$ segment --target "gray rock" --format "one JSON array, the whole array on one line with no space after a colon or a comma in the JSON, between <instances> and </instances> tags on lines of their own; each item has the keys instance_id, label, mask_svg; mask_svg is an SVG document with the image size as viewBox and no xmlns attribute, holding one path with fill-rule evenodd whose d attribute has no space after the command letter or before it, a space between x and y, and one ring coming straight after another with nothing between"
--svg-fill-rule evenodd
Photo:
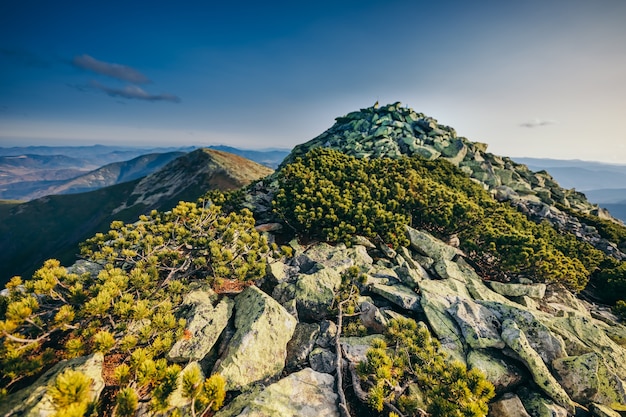
<instances>
[{"instance_id":1,"label":"gray rock","mask_svg":"<svg viewBox=\"0 0 626 417\"><path fill-rule=\"evenodd\" d=\"M523 374L520 368L513 364L502 355L492 351L480 350L471 350L467 356L467 364L470 369L476 368L482 371L487 379L493 384L497 393L505 392L519 384L523 381Z\"/></svg>"},{"instance_id":2,"label":"gray rock","mask_svg":"<svg viewBox=\"0 0 626 417\"><path fill-rule=\"evenodd\" d=\"M325 348L335 345L335 340L338 331L337 326L334 322L328 320L324 320L320 322L320 330L319 335L316 341L316 345Z\"/></svg>"},{"instance_id":3,"label":"gray rock","mask_svg":"<svg viewBox=\"0 0 626 417\"><path fill-rule=\"evenodd\" d=\"M363 325L369 330L374 333L383 333L386 329L387 323L388 321L385 317L380 311L372 302L368 301L362 301L359 306L360 313L359 318Z\"/></svg>"},{"instance_id":4,"label":"gray rock","mask_svg":"<svg viewBox=\"0 0 626 417\"><path fill-rule=\"evenodd\" d=\"M315 371L318 372L330 374L336 370L336 354L330 350L319 347L317 347L310 353L309 358L310 367Z\"/></svg>"},{"instance_id":5,"label":"gray rock","mask_svg":"<svg viewBox=\"0 0 626 417\"><path fill-rule=\"evenodd\" d=\"M487 308L467 299L459 299L446 311L453 317L460 328L466 343L471 347L476 349L493 348L503 349L505 345L499 334L501 325L496 316Z\"/></svg>"},{"instance_id":6,"label":"gray rock","mask_svg":"<svg viewBox=\"0 0 626 417\"><path fill-rule=\"evenodd\" d=\"M388 285L374 284L371 288L371 292L379 295L391 302L404 309L414 311L420 311L421 309L419 295L409 288L403 285Z\"/></svg>"},{"instance_id":7,"label":"gray rock","mask_svg":"<svg viewBox=\"0 0 626 417\"><path fill-rule=\"evenodd\" d=\"M320 332L320 325L316 323L297 323L293 336L287 345L286 368L296 368L301 367L305 364L308 357L315 345L315 342Z\"/></svg>"},{"instance_id":8,"label":"gray rock","mask_svg":"<svg viewBox=\"0 0 626 417\"><path fill-rule=\"evenodd\" d=\"M525 296L537 299L541 299L544 297L546 290L546 284L534 284L530 285L510 283L503 283L492 281L490 284L491 289L500 294L509 297L520 297Z\"/></svg>"},{"instance_id":9,"label":"gray rock","mask_svg":"<svg viewBox=\"0 0 626 417\"><path fill-rule=\"evenodd\" d=\"M104 358L102 353L96 353L92 355L76 358L59 362L42 375L33 383L27 387L12 394L2 399L0 403L0 415L5 416L44 417L52 416L57 413L51 397L48 393L48 389L53 386L57 376L66 370L70 369L81 372L91 379L92 383L89 390L88 398L92 401L97 400L105 385L105 382L102 376L102 371Z\"/></svg>"},{"instance_id":10,"label":"gray rock","mask_svg":"<svg viewBox=\"0 0 626 417\"><path fill-rule=\"evenodd\" d=\"M593 417L620 417L623 415L618 412L604 405L598 404L591 404L589 408L590 412Z\"/></svg>"},{"instance_id":11,"label":"gray rock","mask_svg":"<svg viewBox=\"0 0 626 417\"><path fill-rule=\"evenodd\" d=\"M558 359L552 363L557 379L561 385L573 400L585 404L590 402L608 405L616 403L626 405L626 393L624 389L623 383L608 367L601 356L594 352L583 355Z\"/></svg>"},{"instance_id":12,"label":"gray rock","mask_svg":"<svg viewBox=\"0 0 626 417\"><path fill-rule=\"evenodd\" d=\"M355 365L362 361L366 361L366 352L371 346L372 340L383 338L383 335L368 335L370 336L358 337L341 337L339 341L344 354L344 357Z\"/></svg>"},{"instance_id":13,"label":"gray rock","mask_svg":"<svg viewBox=\"0 0 626 417\"><path fill-rule=\"evenodd\" d=\"M532 417L527 412L518 396L511 393L506 393L499 400L492 402L489 406L489 411L488 416L493 417Z\"/></svg>"},{"instance_id":14,"label":"gray rock","mask_svg":"<svg viewBox=\"0 0 626 417\"><path fill-rule=\"evenodd\" d=\"M216 414L215 417L228 417L236 415L243 417L317 417L321 416L336 417L340 415L337 406L337 395L334 391L334 379L331 375L317 372L309 368L292 374L269 386L256 395L251 395L247 397L248 402L239 414L234 414L229 410L230 405ZM241 402L236 406L241 407Z\"/></svg>"},{"instance_id":15,"label":"gray rock","mask_svg":"<svg viewBox=\"0 0 626 417\"><path fill-rule=\"evenodd\" d=\"M214 368L214 372L219 372L227 381L226 389L231 390L244 388L255 382L277 375L283 370L285 364L287 343L292 337L296 324L296 319L292 316L278 303L255 286L247 288L235 298L235 321L236 333L232 338L224 355L219 359Z\"/></svg>"},{"instance_id":16,"label":"gray rock","mask_svg":"<svg viewBox=\"0 0 626 417\"><path fill-rule=\"evenodd\" d=\"M299 274L294 287L294 294L299 318L304 321L317 321L327 317L329 308L332 304L335 296L335 290L341 285L341 275L337 270L325 267L310 274Z\"/></svg>"},{"instance_id":17,"label":"gray rock","mask_svg":"<svg viewBox=\"0 0 626 417\"><path fill-rule=\"evenodd\" d=\"M431 258L436 261L445 260L452 260L459 252L457 249L442 242L426 232L417 230L407 226L406 228L407 232L407 236L410 240L411 248L422 254Z\"/></svg>"},{"instance_id":18,"label":"gray rock","mask_svg":"<svg viewBox=\"0 0 626 417\"><path fill-rule=\"evenodd\" d=\"M514 321L507 319L502 324L503 328L501 336L505 342L520 358L530 372L536 384L540 388L551 398L557 403L567 409L569 413L574 413L575 408L574 404L567 394L552 375L539 354L531 346L522 330L517 325Z\"/></svg>"},{"instance_id":19,"label":"gray rock","mask_svg":"<svg viewBox=\"0 0 626 417\"><path fill-rule=\"evenodd\" d=\"M567 410L556 404L551 400L542 396L539 393L530 391L525 388L521 388L518 393L526 410L534 417L568 417Z\"/></svg>"},{"instance_id":20,"label":"gray rock","mask_svg":"<svg viewBox=\"0 0 626 417\"><path fill-rule=\"evenodd\" d=\"M202 361L212 349L231 317L234 303L231 298L223 298L214 308L211 302L209 294L205 293L203 298L201 292L196 292L194 301L187 297L186 303L194 302L195 304L187 318L187 326L188 336L177 341L170 350L167 355L168 359L174 362Z\"/></svg>"}]
</instances>

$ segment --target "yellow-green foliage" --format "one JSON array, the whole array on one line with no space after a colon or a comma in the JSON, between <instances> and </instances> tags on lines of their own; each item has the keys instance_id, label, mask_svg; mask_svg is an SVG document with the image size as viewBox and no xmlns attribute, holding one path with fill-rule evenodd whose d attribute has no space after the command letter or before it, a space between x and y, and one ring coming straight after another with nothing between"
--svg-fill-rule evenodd
<instances>
[{"instance_id":1,"label":"yellow-green foliage","mask_svg":"<svg viewBox=\"0 0 626 417\"><path fill-rule=\"evenodd\" d=\"M279 190L274 201L274 210L300 234L325 240L349 242L354 234L375 237L379 236L387 243L395 247L408 244L404 228L405 224L427 230L439 237L458 234L462 247L490 278L509 279L519 274L537 281L560 282L576 292L584 288L591 273L596 270L606 256L588 244L578 241L575 236L560 234L547 224L536 224L510 205L496 202L487 192L448 162L443 160L427 161L416 157L395 159L379 158L368 160L354 158L331 149L317 148L286 166L279 174Z\"/></svg>"},{"instance_id":2,"label":"yellow-green foliage","mask_svg":"<svg viewBox=\"0 0 626 417\"><path fill-rule=\"evenodd\" d=\"M155 211L131 225L113 221L110 232L98 234L84 244L82 250L83 256L102 265L104 269L96 276L71 274L55 260L49 260L29 279L14 278L7 284L8 294L0 323L0 389L11 389L20 379L33 375L58 360L57 350L67 358L84 355L96 351L119 354L124 361L115 371L115 377L121 388L129 386L140 388L142 400L151 399L150 406L155 412L168 408L168 398L175 389L180 368L167 362L164 356L178 338L183 336L186 323L178 314L182 298L190 283L197 281L207 284L222 278L249 280L264 276L268 243L254 228L254 218L249 210L224 215L219 206L182 202L170 212L162 213ZM117 408L118 415L127 415L134 408L133 392L122 391ZM210 399L211 407L221 404L218 397Z\"/></svg>"},{"instance_id":3,"label":"yellow-green foliage","mask_svg":"<svg viewBox=\"0 0 626 417\"><path fill-rule=\"evenodd\" d=\"M357 369L362 379L371 382L371 387L368 392L369 405L378 411L382 411L385 403L393 404L406 416L419 416L422 409L434 417L485 417L488 410L487 403L494 395L494 388L481 372L474 369L468 371L463 364L451 360L439 347L438 341L432 338L426 326L411 319L395 319L390 321L384 340L376 339L366 354L367 360L360 363Z\"/></svg>"},{"instance_id":4,"label":"yellow-green foliage","mask_svg":"<svg viewBox=\"0 0 626 417\"><path fill-rule=\"evenodd\" d=\"M53 384L48 391L56 410L56 416L83 416L88 408L89 398L89 391L92 381L91 379L81 372L70 369L68 369L58 375Z\"/></svg>"}]
</instances>

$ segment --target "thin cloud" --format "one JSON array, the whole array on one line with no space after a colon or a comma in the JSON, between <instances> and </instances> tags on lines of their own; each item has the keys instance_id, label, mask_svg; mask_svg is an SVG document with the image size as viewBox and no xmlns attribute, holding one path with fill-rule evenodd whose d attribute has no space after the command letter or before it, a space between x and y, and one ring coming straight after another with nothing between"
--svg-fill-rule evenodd
<instances>
[{"instance_id":1,"label":"thin cloud","mask_svg":"<svg viewBox=\"0 0 626 417\"><path fill-rule=\"evenodd\" d=\"M526 122L520 124L521 127L530 128L534 128L551 125L556 123L557 122L551 120L547 120L535 119L534 121Z\"/></svg>"},{"instance_id":2,"label":"thin cloud","mask_svg":"<svg viewBox=\"0 0 626 417\"><path fill-rule=\"evenodd\" d=\"M112 97L119 97L129 99L135 99L149 101L168 101L177 103L181 101L179 97L168 93L156 94L150 94L138 86L130 85L126 86L123 88L114 88L103 85L95 81L91 81L90 86L102 91Z\"/></svg>"},{"instance_id":3,"label":"thin cloud","mask_svg":"<svg viewBox=\"0 0 626 417\"><path fill-rule=\"evenodd\" d=\"M144 74L130 67L124 65L100 61L88 55L84 54L73 58L72 63L76 67L97 73L103 75L124 81L130 82L136 84L143 84L151 82Z\"/></svg>"}]
</instances>

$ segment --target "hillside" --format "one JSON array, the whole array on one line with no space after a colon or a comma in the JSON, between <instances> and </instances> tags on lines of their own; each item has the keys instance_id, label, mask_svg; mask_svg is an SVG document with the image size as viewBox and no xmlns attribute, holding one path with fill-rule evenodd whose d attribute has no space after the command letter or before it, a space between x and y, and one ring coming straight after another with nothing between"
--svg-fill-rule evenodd
<instances>
[{"instance_id":1,"label":"hillside","mask_svg":"<svg viewBox=\"0 0 626 417\"><path fill-rule=\"evenodd\" d=\"M270 173L270 169L235 155L213 150L200 149L174 160L147 177L85 193L49 196L21 204L16 203L3 205L0 214L0 261L3 265L0 282L5 282L14 275L29 275L47 258L57 258L67 263L73 261L77 252L77 244L97 232L105 231L113 220L132 221L142 214L149 213L152 209L167 210L181 200L194 200L210 189L236 189Z\"/></svg>"},{"instance_id":2,"label":"hillside","mask_svg":"<svg viewBox=\"0 0 626 417\"><path fill-rule=\"evenodd\" d=\"M36 167L31 167L32 171L27 175L16 175L12 183L5 184L0 192L0 199L11 199L28 201L48 195L63 194L71 194L90 191L143 177L157 170L172 160L183 155L185 155L181 152L160 153L146 154L127 161L114 162L85 173L80 170L80 174L73 170L65 170L60 172L71 171L71 177L67 179L61 178L51 182L50 178L59 177L60 171L42 170ZM30 177L43 178L38 181L24 181Z\"/></svg>"},{"instance_id":3,"label":"hillside","mask_svg":"<svg viewBox=\"0 0 626 417\"><path fill-rule=\"evenodd\" d=\"M132 416L167 415L261 416L508 417L614 417L626 412L626 265L623 252L626 230L577 192L562 189L547 172L535 172L506 158L486 152L486 146L456 136L454 130L396 103L350 113L317 138L296 147L276 172L236 192L209 191L199 198L128 221L113 221L108 231L93 235L80 246L83 260L67 267L51 259L30 278L9 281L0 304L0 383L10 394L0 402L0 415L85 415L94 408L99 415ZM156 173L136 183L118 213L181 186L194 177L181 175L205 165L182 158L169 163L170 171ZM216 163L243 171L238 160L213 153ZM217 174L210 183L223 185L230 181ZM202 161L213 150L194 154Z\"/></svg>"}]
</instances>

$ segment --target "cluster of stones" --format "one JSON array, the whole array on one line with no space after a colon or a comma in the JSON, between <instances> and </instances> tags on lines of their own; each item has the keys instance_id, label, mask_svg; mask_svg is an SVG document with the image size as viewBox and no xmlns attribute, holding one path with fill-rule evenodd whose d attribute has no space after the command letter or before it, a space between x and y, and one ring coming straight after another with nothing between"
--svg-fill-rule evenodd
<instances>
[{"instance_id":1,"label":"cluster of stones","mask_svg":"<svg viewBox=\"0 0 626 417\"><path fill-rule=\"evenodd\" d=\"M574 234L603 251L621 260L626 259L626 255L618 249L619 242L612 242L602 239L595 228L586 226L575 218L557 209L555 203L585 213L592 213L604 218L615 220L604 210L590 203L583 194L574 190L565 190L545 171L533 172L525 165L517 163L507 157L501 157L487 152L487 145L458 136L453 128L440 124L434 119L403 106L399 102L381 107L375 106L339 117L331 128L309 142L296 146L284 164L316 147L329 147L359 158L373 158L382 157L397 158L403 155L417 155L430 160L440 158L448 160L482 185L501 201L510 201L540 220L546 220L556 227Z\"/></svg>"},{"instance_id":2,"label":"cluster of stones","mask_svg":"<svg viewBox=\"0 0 626 417\"><path fill-rule=\"evenodd\" d=\"M271 260L265 281L234 296L219 296L207 288L199 287L186 294L181 311L187 319L187 336L176 343L167 355L168 361L179 363L186 368L199 367L206 376L219 371L227 381L227 388L235 397L215 416L340 416L336 383L339 357L354 365L363 359L373 339L380 336L389 320L402 316L425 322L451 357L483 372L496 388L498 396L491 405L491 415L500 417L589 415L594 416L618 416L617 410L626 410L626 328L608 313L581 301L561 287L527 282L508 283L484 282L465 261L463 253L423 231L406 228L411 247L394 251L382 244L376 245L361 236L350 247L320 243L304 247L292 241L293 258ZM11 395L0 407L1 415L12 415L29 410L42 415L52 415L54 411L46 391L58 373L69 366L95 376L92 396L96 399L104 384L101 377L103 359L101 353L90 357L61 362L28 388ZM342 281L342 271L355 266L367 277L360 283L359 319L370 335L363 337L337 337L336 317L328 313ZM179 390L170 397L171 409L189 413L190 401ZM140 409L138 415L150 414L147 409Z\"/></svg>"}]
</instances>

